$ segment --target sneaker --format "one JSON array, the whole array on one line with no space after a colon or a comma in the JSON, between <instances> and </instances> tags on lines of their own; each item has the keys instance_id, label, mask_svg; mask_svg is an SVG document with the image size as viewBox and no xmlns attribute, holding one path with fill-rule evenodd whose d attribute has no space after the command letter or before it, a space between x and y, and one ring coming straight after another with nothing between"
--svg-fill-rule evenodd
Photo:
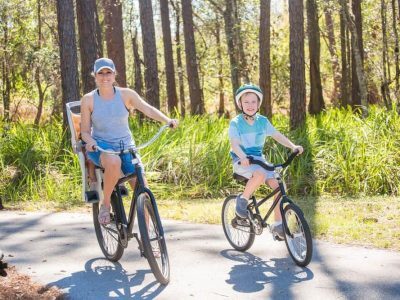
<instances>
[{"instance_id":1,"label":"sneaker","mask_svg":"<svg viewBox=\"0 0 400 300\"><path fill-rule=\"evenodd\" d=\"M284 239L284 233L283 226L282 222L275 222L271 227L271 232L273 236L274 239L279 241L283 241Z\"/></svg>"},{"instance_id":2,"label":"sneaker","mask_svg":"<svg viewBox=\"0 0 400 300\"><path fill-rule=\"evenodd\" d=\"M242 195L238 195L236 199L236 215L241 218L247 218L248 214L247 211L247 207L248 203L246 199L242 197L240 196Z\"/></svg>"}]
</instances>

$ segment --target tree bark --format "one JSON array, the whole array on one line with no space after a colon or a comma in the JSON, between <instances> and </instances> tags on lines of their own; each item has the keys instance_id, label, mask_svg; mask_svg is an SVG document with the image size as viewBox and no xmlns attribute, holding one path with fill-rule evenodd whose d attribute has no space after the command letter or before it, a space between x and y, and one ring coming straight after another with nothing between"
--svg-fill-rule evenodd
<instances>
[{"instance_id":1,"label":"tree bark","mask_svg":"<svg viewBox=\"0 0 400 300\"><path fill-rule=\"evenodd\" d=\"M107 51L108 57L114 61L116 67L117 73L117 81L120 86L126 87L126 68L125 57L123 33L122 12L122 4L121 0L102 0L103 6L104 15L105 31L105 35L107 47Z\"/></svg>"},{"instance_id":2,"label":"tree bark","mask_svg":"<svg viewBox=\"0 0 400 300\"><path fill-rule=\"evenodd\" d=\"M342 12L343 8L341 8L340 19L340 26L341 58L341 72L340 91L341 89L340 96L340 106L344 107L350 104L349 97L349 80L348 71L347 48L348 41L346 33L347 31L347 24L344 13Z\"/></svg>"},{"instance_id":3,"label":"tree bark","mask_svg":"<svg viewBox=\"0 0 400 300\"><path fill-rule=\"evenodd\" d=\"M177 109L177 97L175 75L175 71L173 57L173 51L172 47L171 34L169 14L168 0L160 0L160 6L162 26L164 50L164 54L166 73L167 96L168 98L168 109L170 113L174 113Z\"/></svg>"},{"instance_id":4,"label":"tree bark","mask_svg":"<svg viewBox=\"0 0 400 300\"><path fill-rule=\"evenodd\" d=\"M306 118L306 101L305 78L304 40L304 17L303 13L304 9L303 4L303 0L290 0L289 5L290 40L290 127L292 130L304 125Z\"/></svg>"},{"instance_id":5,"label":"tree bark","mask_svg":"<svg viewBox=\"0 0 400 300\"><path fill-rule=\"evenodd\" d=\"M361 88L359 84L357 67L357 59L355 55L356 50L360 56L362 69L364 62L364 52L363 48L362 27L361 0L352 0L352 12L353 14L355 31L357 35L357 43L358 49L352 49L352 106L358 106L362 104L361 93ZM352 47L356 45L352 39L356 37L353 33L351 36L352 40ZM351 26L349 26L350 31L352 31Z\"/></svg>"},{"instance_id":6,"label":"tree bark","mask_svg":"<svg viewBox=\"0 0 400 300\"><path fill-rule=\"evenodd\" d=\"M396 87L395 94L398 99L399 95L399 87L400 89L399 83L400 77L399 56L399 39L397 25L398 22L396 12L396 1L392 0L392 24L395 41L395 47L394 51L395 61L395 79ZM400 14L400 6L398 10Z\"/></svg>"},{"instance_id":7,"label":"tree bark","mask_svg":"<svg viewBox=\"0 0 400 300\"><path fill-rule=\"evenodd\" d=\"M234 18L234 22L235 26L234 27L235 39L238 51L238 55L240 64L240 74L243 82L249 83L250 82L249 73L249 69L244 48L244 44L241 29L241 20L239 10L239 6L242 4L238 2L241 0L233 0Z\"/></svg>"},{"instance_id":8,"label":"tree bark","mask_svg":"<svg viewBox=\"0 0 400 300\"><path fill-rule=\"evenodd\" d=\"M193 14L192 9L191 0L182 0L182 14L184 29L185 50L186 56L186 65L188 78L190 99L191 107L191 114L203 114L205 111L202 91L200 87L200 83L199 79L196 53L195 40L193 26Z\"/></svg>"},{"instance_id":9,"label":"tree bark","mask_svg":"<svg viewBox=\"0 0 400 300\"><path fill-rule=\"evenodd\" d=\"M176 50L177 64L177 68L179 88L179 92L180 112L182 117L184 117L186 113L186 109L184 89L184 79L183 72L182 57L181 53L182 51L182 47L180 39L180 31L181 21L180 16L181 10L179 6L179 1L176 1L176 4L174 4L174 1L171 1L171 5L173 6L176 18L175 37Z\"/></svg>"},{"instance_id":10,"label":"tree bark","mask_svg":"<svg viewBox=\"0 0 400 300\"><path fill-rule=\"evenodd\" d=\"M387 9L385 0L381 0L381 11L382 45L382 63L383 75L381 87L381 91L382 95L385 105L388 110L392 109L392 101L390 95L389 84L390 80L390 76L387 75L390 69L390 66L388 54L387 29L386 26L387 20L387 16L386 11Z\"/></svg>"},{"instance_id":11,"label":"tree bark","mask_svg":"<svg viewBox=\"0 0 400 300\"><path fill-rule=\"evenodd\" d=\"M217 51L218 69L219 91L219 99L218 114L221 118L225 113L225 100L224 89L223 68L222 52L221 39L221 34L220 21L217 14L215 25L215 31L216 41Z\"/></svg>"},{"instance_id":12,"label":"tree bark","mask_svg":"<svg viewBox=\"0 0 400 300\"><path fill-rule=\"evenodd\" d=\"M9 41L9 34L8 29L7 22L3 22L1 23L3 34L3 42L2 49L3 54L1 63L2 67L2 96L4 112L4 118L7 122L10 118L10 113L11 91L11 82L10 78L11 74L9 64L9 56L7 48ZM8 12L6 10L7 6L3 6L1 13L1 20L7 20L7 16Z\"/></svg>"},{"instance_id":13,"label":"tree bark","mask_svg":"<svg viewBox=\"0 0 400 300\"><path fill-rule=\"evenodd\" d=\"M322 7L324 8L325 22L328 38L328 48L331 58L332 63L333 81L333 88L331 94L331 103L337 104L340 97L340 88L341 76L340 72L339 61L336 49L336 43L334 31L335 25L334 27L334 22L331 9L328 5L332 2L330 0Z\"/></svg>"},{"instance_id":14,"label":"tree bark","mask_svg":"<svg viewBox=\"0 0 400 300\"><path fill-rule=\"evenodd\" d=\"M84 95L95 88L95 81L91 75L93 71L93 64L98 57L100 44L98 46L97 27L97 9L95 0L76 0L76 5L78 25L81 67L81 78L83 91Z\"/></svg>"},{"instance_id":15,"label":"tree bark","mask_svg":"<svg viewBox=\"0 0 400 300\"><path fill-rule=\"evenodd\" d=\"M261 108L261 113L265 114L268 118L272 118L272 110L271 87L271 69L270 46L270 10L271 0L260 0L260 18L259 41L259 60L260 58L259 67L259 83L260 87L263 92L263 102Z\"/></svg>"},{"instance_id":16,"label":"tree bark","mask_svg":"<svg viewBox=\"0 0 400 300\"><path fill-rule=\"evenodd\" d=\"M59 37L60 62L61 70L62 93L63 113L63 122L64 128L68 127L65 104L72 101L76 101L80 99L79 92L78 70L77 63L77 54L75 34L74 9L73 2L72 0L57 0L56 4L57 8L58 31Z\"/></svg>"},{"instance_id":17,"label":"tree bark","mask_svg":"<svg viewBox=\"0 0 400 300\"><path fill-rule=\"evenodd\" d=\"M224 12L224 16L225 32L230 63L231 78L232 88L233 100L236 90L239 88L240 84L239 74L238 63L237 51L234 39L234 31L235 21L233 17L233 4L231 0L225 0L226 7ZM234 101L236 110L240 110L239 109L236 104L236 101Z\"/></svg>"},{"instance_id":18,"label":"tree bark","mask_svg":"<svg viewBox=\"0 0 400 300\"><path fill-rule=\"evenodd\" d=\"M140 14L140 20L142 33L143 53L145 69L144 71L145 75L146 99L150 104L158 109L160 108L159 83L158 70L157 51L154 26L152 6L151 0L139 0Z\"/></svg>"},{"instance_id":19,"label":"tree bark","mask_svg":"<svg viewBox=\"0 0 400 300\"><path fill-rule=\"evenodd\" d=\"M342 12L344 13L347 23L351 33L352 39L351 37L352 43L352 55L354 58L352 65L353 67L353 64L356 71L355 77L356 75L358 85L360 92L360 104L355 104L353 100L352 104L360 108L362 115L365 119L368 115L367 90L362 61L362 56L360 52L360 48L358 43L360 39L359 39L356 25L354 16L350 14L350 11L346 3L346 0L340 0L343 8Z\"/></svg>"},{"instance_id":20,"label":"tree bark","mask_svg":"<svg viewBox=\"0 0 400 300\"><path fill-rule=\"evenodd\" d=\"M318 9L317 4L315 0L307 0L308 41L309 45L310 67L310 92L309 113L314 115L320 113L325 107L323 96L321 80L320 67L320 34L318 20Z\"/></svg>"},{"instance_id":21,"label":"tree bark","mask_svg":"<svg viewBox=\"0 0 400 300\"><path fill-rule=\"evenodd\" d=\"M134 33L133 35L132 33L132 45L134 61L134 88L136 92L140 95L142 95L143 91L143 83L141 65L141 61L139 53L139 49L137 37L137 28Z\"/></svg>"}]
</instances>

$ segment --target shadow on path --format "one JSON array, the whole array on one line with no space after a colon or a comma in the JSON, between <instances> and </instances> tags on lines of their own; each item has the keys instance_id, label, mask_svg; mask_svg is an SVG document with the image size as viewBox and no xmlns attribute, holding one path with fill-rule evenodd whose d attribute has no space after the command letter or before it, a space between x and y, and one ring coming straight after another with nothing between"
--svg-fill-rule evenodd
<instances>
[{"instance_id":1,"label":"shadow on path","mask_svg":"<svg viewBox=\"0 0 400 300\"><path fill-rule=\"evenodd\" d=\"M292 298L290 287L294 284L313 279L314 275L312 271L307 268L301 268L295 265L290 257L273 259L266 261L258 257L246 252L240 252L229 249L220 252L222 256L231 260L237 261L239 263L234 265L229 273L230 278L226 282L232 285L234 290L243 293L253 293L263 290L268 285L273 285L270 287L271 293L269 295L271 299L283 298L288 299Z\"/></svg>"},{"instance_id":2,"label":"shadow on path","mask_svg":"<svg viewBox=\"0 0 400 300\"><path fill-rule=\"evenodd\" d=\"M123 299L153 299L163 291L165 287L154 281L142 287L146 274L151 273L151 270L138 270L134 273L130 274L117 262L111 262L103 258L95 258L86 262L84 271L74 272L69 276L48 284L49 287L53 286L67 290L69 299L105 299L112 297Z\"/></svg>"}]
</instances>

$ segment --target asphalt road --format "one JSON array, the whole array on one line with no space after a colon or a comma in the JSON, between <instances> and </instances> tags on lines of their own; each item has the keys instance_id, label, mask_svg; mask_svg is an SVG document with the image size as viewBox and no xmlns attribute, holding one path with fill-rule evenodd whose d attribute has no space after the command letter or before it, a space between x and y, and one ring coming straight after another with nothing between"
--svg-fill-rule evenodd
<instances>
[{"instance_id":1,"label":"asphalt road","mask_svg":"<svg viewBox=\"0 0 400 300\"><path fill-rule=\"evenodd\" d=\"M145 259L140 257L136 241L132 240L119 263L113 263L104 259L96 239L90 213L32 213L9 211L0 211L0 249L5 253L5 261L16 266L19 271L29 275L37 282L59 287L67 293L71 299L106 299L110 298L133 299L318 299L400 299L400 253L396 252L335 244L314 240L314 253L312 261L307 268L301 268L295 265L288 254L284 242L274 242L267 231L257 237L253 247L244 254L232 249L226 240L221 226L185 223L177 221L164 220L171 267L171 282L167 287L160 286L155 280Z\"/></svg>"}]
</instances>

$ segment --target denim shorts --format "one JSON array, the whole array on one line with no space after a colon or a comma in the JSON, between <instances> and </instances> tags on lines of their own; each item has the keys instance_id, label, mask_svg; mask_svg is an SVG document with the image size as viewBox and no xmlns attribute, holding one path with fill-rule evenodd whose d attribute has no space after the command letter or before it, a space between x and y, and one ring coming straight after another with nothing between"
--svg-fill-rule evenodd
<instances>
[{"instance_id":1,"label":"denim shorts","mask_svg":"<svg viewBox=\"0 0 400 300\"><path fill-rule=\"evenodd\" d=\"M136 172L135 167L135 166L132 162L132 154L130 153L126 153L118 155L121 159L121 169L124 174L124 175L131 174ZM101 151L86 151L87 155L90 160L97 166L102 167L100 159ZM106 143L107 142L100 141L96 141L97 145L104 149L104 150L108 150L119 151L119 149L117 149L111 145ZM136 154L137 158L142 169L143 174L144 172L144 167L138 154Z\"/></svg>"},{"instance_id":2,"label":"denim shorts","mask_svg":"<svg viewBox=\"0 0 400 300\"><path fill-rule=\"evenodd\" d=\"M262 171L265 176L266 179L273 179L274 177L274 173L275 172L266 170L262 167L258 165L254 164L250 164L249 166L245 167L244 167L239 164L239 160L235 160L233 163L233 169L234 173L235 173L249 179L253 176L254 172L258 170ZM270 164L262 157L254 156L254 159L260 160L267 164Z\"/></svg>"}]
</instances>

